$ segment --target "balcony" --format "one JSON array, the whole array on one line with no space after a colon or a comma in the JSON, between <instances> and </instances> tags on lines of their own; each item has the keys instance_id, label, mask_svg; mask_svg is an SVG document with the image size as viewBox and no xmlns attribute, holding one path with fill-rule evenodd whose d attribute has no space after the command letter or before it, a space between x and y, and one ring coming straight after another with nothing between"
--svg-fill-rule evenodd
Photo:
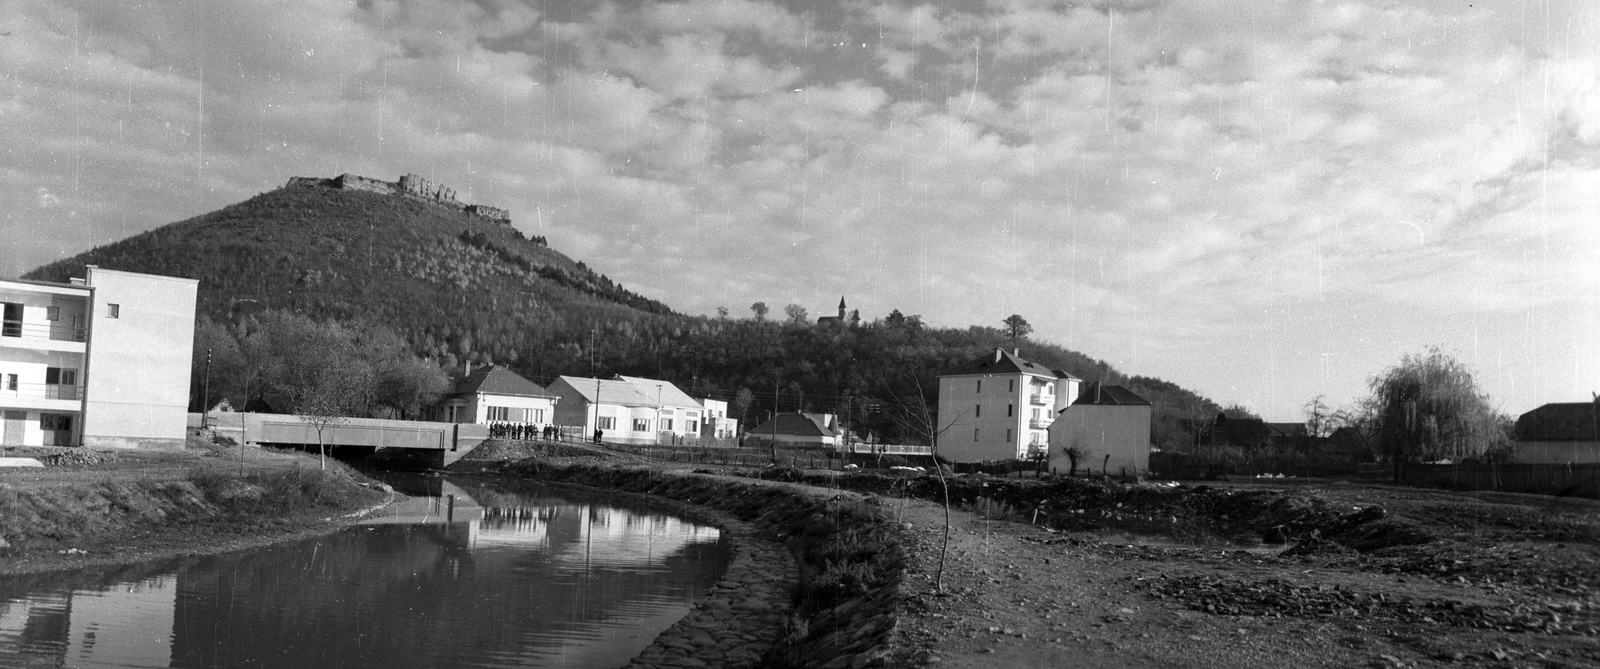
<instances>
[{"instance_id":1,"label":"balcony","mask_svg":"<svg viewBox=\"0 0 1600 669\"><path fill-rule=\"evenodd\" d=\"M83 397L82 386L66 384L19 383L14 386L0 386L0 405L9 408L22 408L46 410L62 410L75 411L80 408L80 401Z\"/></svg>"},{"instance_id":2,"label":"balcony","mask_svg":"<svg viewBox=\"0 0 1600 669\"><path fill-rule=\"evenodd\" d=\"M1030 395L1030 403L1034 405L1048 406L1052 404L1054 400L1053 395L1048 395L1041 393L1034 393Z\"/></svg>"},{"instance_id":3,"label":"balcony","mask_svg":"<svg viewBox=\"0 0 1600 669\"><path fill-rule=\"evenodd\" d=\"M1033 418L1029 420L1029 427L1035 429L1047 429L1052 422L1052 420L1048 418Z\"/></svg>"},{"instance_id":4,"label":"balcony","mask_svg":"<svg viewBox=\"0 0 1600 669\"><path fill-rule=\"evenodd\" d=\"M0 322L0 346L17 346L35 349L74 352L84 352L88 328L51 322L26 322L19 320L6 319Z\"/></svg>"}]
</instances>

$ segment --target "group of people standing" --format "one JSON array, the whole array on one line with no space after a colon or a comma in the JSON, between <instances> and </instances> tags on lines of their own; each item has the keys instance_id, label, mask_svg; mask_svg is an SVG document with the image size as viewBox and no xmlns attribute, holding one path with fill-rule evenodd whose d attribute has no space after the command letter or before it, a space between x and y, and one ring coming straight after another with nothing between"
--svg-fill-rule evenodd
<instances>
[{"instance_id":1,"label":"group of people standing","mask_svg":"<svg viewBox=\"0 0 1600 669\"><path fill-rule=\"evenodd\" d=\"M528 440L538 438L542 438L546 440L555 440L560 437L560 429L552 424L543 426L527 423L494 422L489 424L490 437L517 440Z\"/></svg>"}]
</instances>

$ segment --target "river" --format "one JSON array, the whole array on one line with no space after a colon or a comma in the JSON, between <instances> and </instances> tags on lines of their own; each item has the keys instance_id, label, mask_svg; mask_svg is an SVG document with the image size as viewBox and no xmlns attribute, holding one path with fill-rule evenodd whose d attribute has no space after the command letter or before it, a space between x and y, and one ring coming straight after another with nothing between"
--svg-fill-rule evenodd
<instances>
[{"instance_id":1,"label":"river","mask_svg":"<svg viewBox=\"0 0 1600 669\"><path fill-rule=\"evenodd\" d=\"M729 560L730 548L718 530L638 503L528 483L397 476L391 482L411 496L361 524L318 539L277 545L256 551L43 576L0 578L0 665L95 667L614 667L628 662L685 613L718 578Z\"/></svg>"}]
</instances>

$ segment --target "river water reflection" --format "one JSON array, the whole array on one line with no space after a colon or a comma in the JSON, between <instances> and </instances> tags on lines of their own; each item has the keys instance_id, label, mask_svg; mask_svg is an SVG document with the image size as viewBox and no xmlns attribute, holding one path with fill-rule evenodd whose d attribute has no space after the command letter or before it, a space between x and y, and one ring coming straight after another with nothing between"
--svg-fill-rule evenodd
<instances>
[{"instance_id":1,"label":"river water reflection","mask_svg":"<svg viewBox=\"0 0 1600 669\"><path fill-rule=\"evenodd\" d=\"M366 523L323 538L242 553L68 574L0 578L0 666L212 667L246 665L276 667L609 667L624 664L688 611L690 604L718 579L729 558L729 547L717 530L624 500L539 486L413 478L392 480L400 490L419 494Z\"/></svg>"}]
</instances>

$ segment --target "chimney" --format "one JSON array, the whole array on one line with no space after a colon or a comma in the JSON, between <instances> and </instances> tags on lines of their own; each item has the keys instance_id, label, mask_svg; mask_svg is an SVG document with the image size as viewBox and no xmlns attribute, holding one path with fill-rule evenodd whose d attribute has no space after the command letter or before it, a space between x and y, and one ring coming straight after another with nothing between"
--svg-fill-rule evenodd
<instances>
[{"instance_id":1,"label":"chimney","mask_svg":"<svg viewBox=\"0 0 1600 669\"><path fill-rule=\"evenodd\" d=\"M1015 357L1020 357L1019 349L1018 348L1014 348L1011 354Z\"/></svg>"},{"instance_id":2,"label":"chimney","mask_svg":"<svg viewBox=\"0 0 1600 669\"><path fill-rule=\"evenodd\" d=\"M1095 385L1095 391L1094 404L1101 404L1101 390L1102 384L1097 382Z\"/></svg>"},{"instance_id":3,"label":"chimney","mask_svg":"<svg viewBox=\"0 0 1600 669\"><path fill-rule=\"evenodd\" d=\"M999 348L996 348L994 356L994 362L999 363L1003 358L1003 350Z\"/></svg>"}]
</instances>

